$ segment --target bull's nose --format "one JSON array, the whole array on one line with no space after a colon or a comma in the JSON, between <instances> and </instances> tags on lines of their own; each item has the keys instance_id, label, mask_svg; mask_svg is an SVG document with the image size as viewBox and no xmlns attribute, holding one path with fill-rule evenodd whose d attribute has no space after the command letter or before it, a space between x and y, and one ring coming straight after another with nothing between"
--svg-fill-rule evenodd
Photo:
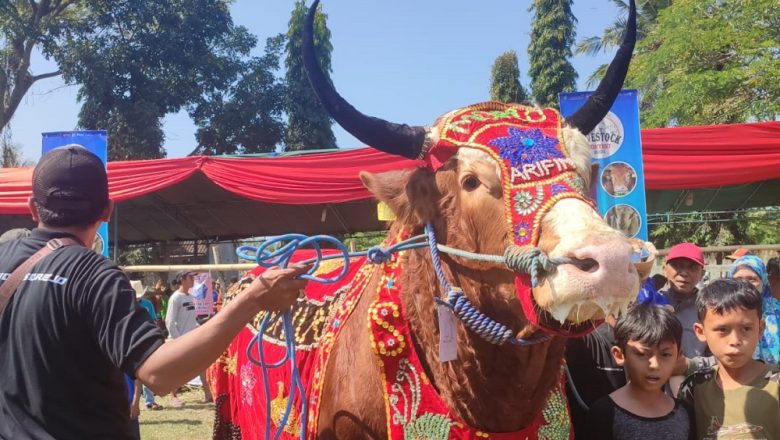
<instances>
[{"instance_id":1,"label":"bull's nose","mask_svg":"<svg viewBox=\"0 0 780 440\"><path fill-rule=\"evenodd\" d=\"M606 282L621 282L625 279L625 275L635 270L631 260L632 246L626 241L620 240L588 245L578 249L571 253L574 260L572 264L576 271L573 275L587 279L594 284L600 284Z\"/></svg>"}]
</instances>

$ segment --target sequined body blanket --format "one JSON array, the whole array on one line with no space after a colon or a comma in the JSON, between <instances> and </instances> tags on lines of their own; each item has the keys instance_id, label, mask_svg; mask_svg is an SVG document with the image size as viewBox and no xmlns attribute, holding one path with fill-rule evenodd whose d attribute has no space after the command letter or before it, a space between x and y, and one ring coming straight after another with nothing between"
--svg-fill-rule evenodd
<instances>
[{"instance_id":1,"label":"sequined body blanket","mask_svg":"<svg viewBox=\"0 0 780 440\"><path fill-rule=\"evenodd\" d=\"M249 360L246 349L256 334L265 313L261 313L240 332L225 352L209 370L209 379L214 390L216 409L214 440L263 439L265 435L265 414L269 410L274 430L278 426L286 407L289 394L290 369L285 367L269 370L270 408L266 406L261 368ZM293 323L295 328L296 358L299 372L309 401L309 429L315 429L319 397L328 357L339 332L361 295L374 267L364 264L364 259L353 260L347 275L339 283L333 284L310 283L306 290L306 297L298 300L293 316ZM266 361L272 363L284 358L284 334L280 321L268 328L264 337L263 348ZM282 435L286 439L300 439L300 416L301 402L296 395L292 413ZM227 293L226 301L241 291L258 273L250 275ZM326 277L341 272L341 266L324 265L316 275Z\"/></svg>"},{"instance_id":2,"label":"sequined body blanket","mask_svg":"<svg viewBox=\"0 0 780 440\"><path fill-rule=\"evenodd\" d=\"M337 286L309 283L306 299L300 299L294 313L296 358L309 403L306 438L316 438L320 403L323 397L321 392L330 353L347 319L365 320L370 337L372 351L381 370L387 423L387 438L436 440L455 439L533 440L542 439L569 440L572 436L562 377L550 393L545 406L530 425L521 431L509 433L488 433L470 427L451 413L428 378L412 345L413 338L400 295L401 287L399 282L404 258L402 252L381 265L364 264L363 259L354 263L344 281ZM260 368L248 360L246 351L263 315L243 330L209 372L217 407L214 435L216 440L264 439L266 411L270 411L273 428L277 429L289 397L290 371L288 367L272 370L269 380L271 399L270 407L266 407ZM284 357L281 326L272 326L266 334L263 348L267 361L273 362ZM377 294L366 316L350 316L373 277L378 281ZM293 412L281 438L300 439L300 401L296 398Z\"/></svg>"}]
</instances>

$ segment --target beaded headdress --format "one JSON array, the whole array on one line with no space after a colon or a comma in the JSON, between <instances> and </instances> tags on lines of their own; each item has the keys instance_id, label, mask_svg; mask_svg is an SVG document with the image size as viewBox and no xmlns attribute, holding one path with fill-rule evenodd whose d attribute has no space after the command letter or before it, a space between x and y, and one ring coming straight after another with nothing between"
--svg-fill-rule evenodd
<instances>
[{"instance_id":1,"label":"beaded headdress","mask_svg":"<svg viewBox=\"0 0 780 440\"><path fill-rule=\"evenodd\" d=\"M536 246L539 240L540 222L545 213L558 201L565 198L576 198L593 205L586 195L585 181L577 174L575 166L564 144L562 134L562 118L555 109L543 109L492 102L485 102L454 111L445 116L440 125L439 140L425 153L424 160L433 171L440 167L460 148L470 148L482 151L494 159L500 171L505 205L505 217L510 234L517 246Z\"/></svg>"}]
</instances>

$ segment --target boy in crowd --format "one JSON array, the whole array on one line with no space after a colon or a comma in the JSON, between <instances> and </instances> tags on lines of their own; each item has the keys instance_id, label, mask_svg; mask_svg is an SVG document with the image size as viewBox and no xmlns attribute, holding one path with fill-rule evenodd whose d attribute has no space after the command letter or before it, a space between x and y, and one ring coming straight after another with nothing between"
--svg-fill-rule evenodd
<instances>
[{"instance_id":1,"label":"boy in crowd","mask_svg":"<svg viewBox=\"0 0 780 440\"><path fill-rule=\"evenodd\" d=\"M625 385L594 403L588 414L586 439L627 439L646 438L650 436L662 436L669 439L695 439L692 412L678 401L665 394L664 387L672 373L680 353L682 326L672 312L663 307L647 303L640 303L631 308L615 327L615 344L611 350L615 362L624 369L629 381Z\"/></svg>"},{"instance_id":2,"label":"boy in crowd","mask_svg":"<svg viewBox=\"0 0 780 440\"><path fill-rule=\"evenodd\" d=\"M587 421L589 425L585 438L594 440L654 438L682 440L695 438L692 410L666 394L664 388L681 354L682 326L673 313L664 307L647 303L640 303L631 308L615 327L615 344L612 348L612 354L617 364L622 366L628 378L627 384L599 400L590 408Z\"/></svg>"},{"instance_id":3,"label":"boy in crowd","mask_svg":"<svg viewBox=\"0 0 780 440\"><path fill-rule=\"evenodd\" d=\"M752 358L763 330L761 294L750 283L733 279L721 279L711 283L700 292L696 302L700 322L693 326L698 338L706 343L718 362L717 366L697 372L685 380L680 395L694 405L696 417L696 427L700 439L780 439L780 374L777 366L769 366Z\"/></svg>"}]
</instances>

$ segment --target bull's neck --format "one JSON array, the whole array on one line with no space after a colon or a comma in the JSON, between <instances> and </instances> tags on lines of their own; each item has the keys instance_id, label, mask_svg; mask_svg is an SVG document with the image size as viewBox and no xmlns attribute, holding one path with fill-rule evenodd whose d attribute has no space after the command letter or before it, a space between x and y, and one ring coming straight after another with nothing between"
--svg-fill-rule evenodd
<instances>
[{"instance_id":1,"label":"bull's neck","mask_svg":"<svg viewBox=\"0 0 780 440\"><path fill-rule=\"evenodd\" d=\"M438 321L434 296L445 297L432 266L430 255L426 249L409 253L402 280L402 298L414 336L415 348L435 386L452 413L473 427L487 432L507 432L520 430L532 422L545 403L548 394L559 377L564 343L559 338L529 346L521 347L509 344L500 347L487 342L468 330L458 321L458 359L443 364L439 360L439 342ZM511 327L520 329L521 324L518 318L522 313L518 301L508 301L506 295L500 295L495 280L506 279L506 273L495 269L475 270L461 267L446 258L442 261L445 273L453 285L461 287L469 298L482 312Z\"/></svg>"}]
</instances>

